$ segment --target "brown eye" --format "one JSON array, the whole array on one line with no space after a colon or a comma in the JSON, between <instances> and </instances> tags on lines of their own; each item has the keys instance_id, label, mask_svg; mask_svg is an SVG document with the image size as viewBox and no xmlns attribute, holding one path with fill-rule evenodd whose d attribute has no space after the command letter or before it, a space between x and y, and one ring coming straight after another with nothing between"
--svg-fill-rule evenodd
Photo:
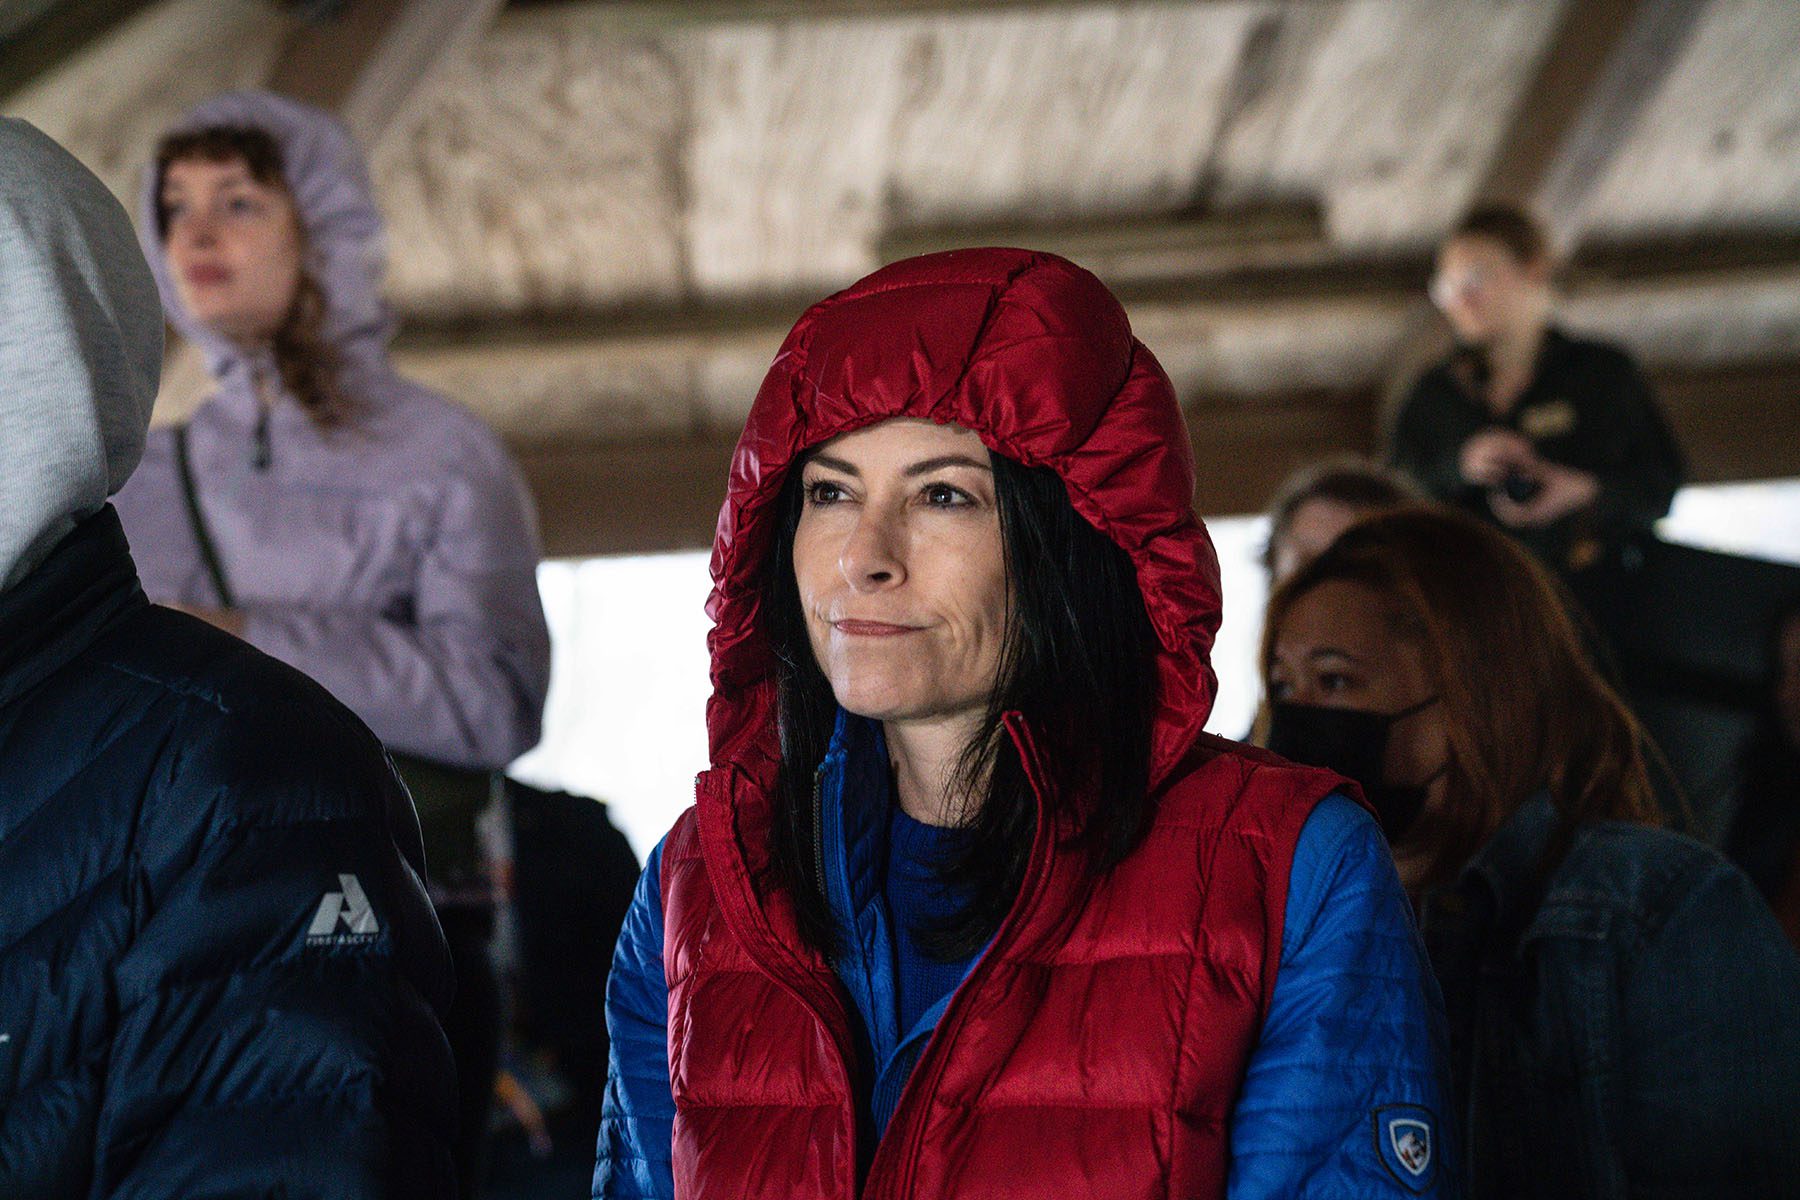
<instances>
[{"instance_id":1,"label":"brown eye","mask_svg":"<svg viewBox=\"0 0 1800 1200\"><path fill-rule=\"evenodd\" d=\"M805 495L808 503L815 506L832 504L844 498L844 490L838 483L828 480L819 480L806 484Z\"/></svg>"},{"instance_id":2,"label":"brown eye","mask_svg":"<svg viewBox=\"0 0 1800 1200\"><path fill-rule=\"evenodd\" d=\"M955 507L973 503L972 498L965 492L951 485L943 483L935 483L926 486L922 495L928 505L936 507Z\"/></svg>"},{"instance_id":3,"label":"brown eye","mask_svg":"<svg viewBox=\"0 0 1800 1200\"><path fill-rule=\"evenodd\" d=\"M1321 690L1327 694L1339 694L1351 688L1355 683L1350 676L1339 672L1322 672L1318 678L1318 683Z\"/></svg>"}]
</instances>

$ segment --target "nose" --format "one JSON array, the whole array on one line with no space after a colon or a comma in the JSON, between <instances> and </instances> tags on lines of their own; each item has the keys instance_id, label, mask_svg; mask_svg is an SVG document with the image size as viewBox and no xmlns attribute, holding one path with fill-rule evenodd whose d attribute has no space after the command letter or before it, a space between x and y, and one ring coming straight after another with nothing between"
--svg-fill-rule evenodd
<instances>
[{"instance_id":1,"label":"nose","mask_svg":"<svg viewBox=\"0 0 1800 1200\"><path fill-rule=\"evenodd\" d=\"M870 507L861 512L841 551L838 565L843 578L857 592L875 592L898 586L906 579L900 536L896 518Z\"/></svg>"},{"instance_id":2,"label":"nose","mask_svg":"<svg viewBox=\"0 0 1800 1200\"><path fill-rule=\"evenodd\" d=\"M1304 680L1294 680L1287 683L1278 698L1285 703L1307 707L1317 706L1317 697L1313 688Z\"/></svg>"},{"instance_id":3,"label":"nose","mask_svg":"<svg viewBox=\"0 0 1800 1200\"><path fill-rule=\"evenodd\" d=\"M209 248L217 241L217 223L209 212L193 209L180 213L171 221L166 240L170 246L181 246L185 248Z\"/></svg>"}]
</instances>

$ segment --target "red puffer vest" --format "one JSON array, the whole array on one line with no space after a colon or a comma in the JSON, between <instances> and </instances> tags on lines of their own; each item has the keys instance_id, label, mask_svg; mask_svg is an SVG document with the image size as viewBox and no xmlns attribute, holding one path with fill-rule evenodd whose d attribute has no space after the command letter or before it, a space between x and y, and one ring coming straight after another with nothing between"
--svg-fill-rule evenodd
<instances>
[{"instance_id":1,"label":"red puffer vest","mask_svg":"<svg viewBox=\"0 0 1800 1200\"><path fill-rule=\"evenodd\" d=\"M712 768L700 777L697 803L668 836L662 860L676 1191L684 1198L1163 1197L1222 1197L1229 1164L1226 1126L1276 978L1289 867L1300 828L1314 804L1341 781L1202 735L1215 685L1207 658L1219 619L1218 568L1209 540L1192 512L1193 469L1188 438L1169 382L1098 279L1054 256L991 249L934 255L893 265L809 310L789 336L757 398L736 455L714 554ZM777 747L771 654L758 629L758 593L784 473L804 450L843 432L902 415L973 428L994 452L1059 471L1080 514L1131 554L1161 647L1152 776L1158 811L1142 846L1102 876L1068 842L1080 814L1039 808L1038 832L1016 905L938 1023L859 1186L851 1016L829 965L799 939L791 899L773 879L769 853ZM1023 720L1008 726L1035 786L1046 771Z\"/></svg>"}]
</instances>

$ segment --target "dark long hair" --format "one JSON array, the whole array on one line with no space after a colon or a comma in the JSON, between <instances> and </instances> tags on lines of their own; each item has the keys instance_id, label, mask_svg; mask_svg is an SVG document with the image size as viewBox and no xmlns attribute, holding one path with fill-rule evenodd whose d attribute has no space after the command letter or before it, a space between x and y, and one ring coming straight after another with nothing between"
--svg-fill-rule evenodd
<instances>
[{"instance_id":1,"label":"dark long hair","mask_svg":"<svg viewBox=\"0 0 1800 1200\"><path fill-rule=\"evenodd\" d=\"M1514 540L1470 516L1437 506L1417 506L1367 518L1348 529L1329 549L1276 590L1269 603L1261 652L1265 675L1285 617L1299 598L1330 580L1367 586L1390 604L1395 634L1420 646L1445 713L1449 750L1447 801L1442 810L1425 814L1396 849L1425 857L1424 887L1447 881L1531 796L1547 788L1563 820L1545 861L1552 863L1580 823L1605 819L1660 823L1647 764L1653 749L1641 725L1592 664L1551 576Z\"/></svg>"},{"instance_id":2,"label":"dark long hair","mask_svg":"<svg viewBox=\"0 0 1800 1200\"><path fill-rule=\"evenodd\" d=\"M1045 767L1048 811L1055 814L1094 796L1076 835L1097 871L1116 865L1137 845L1150 821L1149 770L1152 725L1157 705L1156 640L1129 555L1075 512L1059 475L1047 468L1028 468L995 453L993 464L1010 604L997 679L981 727L960 755L953 792L970 798L958 816L959 848L940 868L944 883L969 900L949 923L919 930L927 949L949 959L978 951L999 927L1019 891L1036 829L1036 802L1015 745L1002 727L1005 714L1016 711L1029 722ZM763 585L765 631L777 656L781 757L773 851L775 871L794 896L803 938L828 956L836 940L818 866L820 843L815 779L833 730L838 705L810 647L794 572L793 545L803 506L802 461L792 465L779 502L781 524Z\"/></svg>"},{"instance_id":3,"label":"dark long hair","mask_svg":"<svg viewBox=\"0 0 1800 1200\"><path fill-rule=\"evenodd\" d=\"M302 266L293 302L272 339L272 352L282 383L318 427L331 428L344 424L353 414L353 404L338 384L339 358L323 334L327 297L313 275ZM159 144L155 157L155 206L158 242L166 240L169 219L162 200L162 184L169 166L177 161L242 162L255 182L278 189L293 199L285 176L280 145L271 133L255 127L212 126L170 134ZM302 247L308 235L296 209Z\"/></svg>"}]
</instances>

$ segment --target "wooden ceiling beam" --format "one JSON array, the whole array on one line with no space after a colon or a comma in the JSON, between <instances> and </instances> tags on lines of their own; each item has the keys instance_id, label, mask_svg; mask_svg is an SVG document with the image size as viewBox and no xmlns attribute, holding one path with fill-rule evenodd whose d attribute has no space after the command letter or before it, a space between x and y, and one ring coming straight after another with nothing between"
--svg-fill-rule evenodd
<instances>
[{"instance_id":1,"label":"wooden ceiling beam","mask_svg":"<svg viewBox=\"0 0 1800 1200\"><path fill-rule=\"evenodd\" d=\"M1531 207L1544 219L1554 246L1568 247L1589 194L1636 127L1710 0L1569 0L1538 67L1519 95L1517 105L1473 197L1475 203L1493 201ZM1448 350L1451 336L1438 315L1421 299L1409 320L1411 331L1394 354L1383 390L1383 412L1394 412L1416 375Z\"/></svg>"},{"instance_id":2,"label":"wooden ceiling beam","mask_svg":"<svg viewBox=\"0 0 1800 1200\"><path fill-rule=\"evenodd\" d=\"M41 12L8 33L0 43L0 106L58 69L70 59L155 4L158 0L62 0L40 5Z\"/></svg>"},{"instance_id":3,"label":"wooden ceiling beam","mask_svg":"<svg viewBox=\"0 0 1800 1200\"><path fill-rule=\"evenodd\" d=\"M537 505L545 555L552 557L576 557L710 548L723 497L735 439L716 435L554 447L516 446L514 451ZM1197 469L1196 506L1203 514L1257 512L1288 472L1324 456L1373 452L1374 392L1316 392L1269 400L1215 402L1189 411L1188 423Z\"/></svg>"},{"instance_id":4,"label":"wooden ceiling beam","mask_svg":"<svg viewBox=\"0 0 1800 1200\"><path fill-rule=\"evenodd\" d=\"M718 435L547 448L518 445L514 450L537 502L546 555L557 557L642 553L710 548L724 491L734 439ZM1377 452L1373 431L1377 392L1368 390L1205 402L1186 413L1197 468L1196 510L1214 516L1259 512L1288 472L1328 456ZM1694 483L1800 477L1800 360L1718 369L1655 372L1651 379L1686 454Z\"/></svg>"},{"instance_id":5,"label":"wooden ceiling beam","mask_svg":"<svg viewBox=\"0 0 1800 1200\"><path fill-rule=\"evenodd\" d=\"M527 14L535 10L579 8L587 19L625 32L642 33L694 25L766 23L917 16L974 16L1013 11L1063 11L1097 7L1096 0L602 0L511 0L513 12ZM1172 7L1179 3L1219 3L1223 0L1112 0L1108 8Z\"/></svg>"},{"instance_id":6,"label":"wooden ceiling beam","mask_svg":"<svg viewBox=\"0 0 1800 1200\"><path fill-rule=\"evenodd\" d=\"M1567 245L1574 239L1590 197L1619 153L1631 139L1707 9L1711 0L1639 0L1631 17L1603 59L1599 74L1591 80L1575 118L1554 144L1550 159L1538 166L1529 198L1547 223L1557 244ZM1574 3L1570 20L1596 4Z\"/></svg>"},{"instance_id":7,"label":"wooden ceiling beam","mask_svg":"<svg viewBox=\"0 0 1800 1200\"><path fill-rule=\"evenodd\" d=\"M1612 57L1648 0L1569 0L1535 73L1520 92L1517 105L1476 193L1476 198L1520 204L1530 203L1591 101Z\"/></svg>"},{"instance_id":8,"label":"wooden ceiling beam","mask_svg":"<svg viewBox=\"0 0 1800 1200\"><path fill-rule=\"evenodd\" d=\"M339 113L364 147L373 146L442 65L460 56L496 16L502 0L350 0L328 17L297 23L268 75L270 89Z\"/></svg>"},{"instance_id":9,"label":"wooden ceiling beam","mask_svg":"<svg viewBox=\"0 0 1800 1200\"><path fill-rule=\"evenodd\" d=\"M1059 254L1116 283L1204 278L1234 272L1322 267L1338 257L1316 206L1284 206L1242 211L1121 221L1116 219L1046 224L1006 223L894 230L882 239L878 252L883 262L949 249L994 246L1028 247Z\"/></svg>"},{"instance_id":10,"label":"wooden ceiling beam","mask_svg":"<svg viewBox=\"0 0 1800 1200\"><path fill-rule=\"evenodd\" d=\"M817 292L718 305L552 313L489 318L407 319L395 349L410 355L485 352L527 353L535 347L579 347L596 355L695 354L756 344L777 344ZM1212 313L1259 305L1309 304L1327 300L1388 306L1422 294L1431 260L1417 256L1382 260L1337 259L1311 265L1286 263L1264 268L1230 267L1188 276L1115 277L1106 281L1128 309L1139 306L1192 311L1198 320ZM1712 286L1740 271L1760 281L1768 270L1800 270L1800 234L1775 233L1767 235L1598 246L1576 258L1565 275L1565 286L1582 296L1635 284L1679 286L1686 281Z\"/></svg>"}]
</instances>

